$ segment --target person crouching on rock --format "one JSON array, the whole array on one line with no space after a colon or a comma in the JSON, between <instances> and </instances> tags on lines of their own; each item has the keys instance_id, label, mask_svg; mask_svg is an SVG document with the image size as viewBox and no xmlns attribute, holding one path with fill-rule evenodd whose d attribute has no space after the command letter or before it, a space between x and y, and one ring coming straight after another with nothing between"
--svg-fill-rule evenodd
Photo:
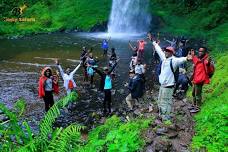
<instances>
[{"instance_id":1,"label":"person crouching on rock","mask_svg":"<svg viewBox=\"0 0 228 152\"><path fill-rule=\"evenodd\" d=\"M39 97L43 98L43 99L45 103L45 110L46 112L54 105L53 92L57 94L59 93L58 79L57 77L52 75L52 71L50 67L45 67L42 71L40 79L39 77L39 82L38 93Z\"/></svg>"},{"instance_id":2,"label":"person crouching on rock","mask_svg":"<svg viewBox=\"0 0 228 152\"><path fill-rule=\"evenodd\" d=\"M70 94L74 89L75 91L76 85L76 84L73 78L74 75L81 65L82 61L81 61L79 65L77 65L75 69L71 72L69 67L68 69L67 67L66 72L65 74L61 66L62 65L60 65L58 60L56 60L56 63L59 69L61 75L64 81L64 86L68 96L68 94Z\"/></svg>"},{"instance_id":3,"label":"person crouching on rock","mask_svg":"<svg viewBox=\"0 0 228 152\"><path fill-rule=\"evenodd\" d=\"M142 78L139 74L135 74L135 71L134 70L130 70L129 73L129 81L128 88L130 92L128 96L126 98L126 102L128 106L129 109L132 110L133 110L134 103L138 100L137 99L143 96L144 85L143 85L144 83Z\"/></svg>"}]
</instances>

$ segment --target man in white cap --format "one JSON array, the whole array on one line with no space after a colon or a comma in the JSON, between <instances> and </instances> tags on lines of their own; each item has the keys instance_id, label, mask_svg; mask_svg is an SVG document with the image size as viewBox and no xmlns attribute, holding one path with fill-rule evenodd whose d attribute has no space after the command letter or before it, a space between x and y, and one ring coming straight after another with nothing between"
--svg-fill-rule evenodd
<instances>
[{"instance_id":1,"label":"man in white cap","mask_svg":"<svg viewBox=\"0 0 228 152\"><path fill-rule=\"evenodd\" d=\"M166 47L163 52L161 48L158 43L154 41L153 44L154 47L156 52L157 52L162 62L161 67L161 71L159 75L159 80L160 86L158 100L159 113L162 117L163 120L170 120L171 116L170 117L172 105L172 98L174 87L175 81L175 77L174 72L177 68L180 65L189 60L192 60L192 55L187 55L187 57L180 57L178 58L173 56L174 52L174 48L172 47Z\"/></svg>"}]
</instances>

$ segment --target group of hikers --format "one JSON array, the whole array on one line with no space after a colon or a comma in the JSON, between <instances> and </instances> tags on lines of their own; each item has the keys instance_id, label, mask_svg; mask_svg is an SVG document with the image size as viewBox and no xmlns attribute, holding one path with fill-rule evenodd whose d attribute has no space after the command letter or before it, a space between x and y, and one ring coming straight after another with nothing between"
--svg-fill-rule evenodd
<instances>
[{"instance_id":1,"label":"group of hikers","mask_svg":"<svg viewBox=\"0 0 228 152\"><path fill-rule=\"evenodd\" d=\"M171 41L164 39L170 44L162 48L161 48L159 40L154 38L151 33L148 33L148 37L146 39L138 40L136 46L133 46L129 40L129 48L133 51L129 66L129 82L124 85L128 87L129 93L126 98L126 104L131 112L134 108L136 103L143 95L145 91L146 75L145 75L147 67L144 55L145 49L145 45L152 44L153 55L157 65L155 67L156 74L160 85L159 94L157 100L158 109L162 120L168 120L172 119L172 112L173 98L178 97L178 93L184 94L186 93L189 85L192 85L192 93L193 99L191 108L189 107L190 112L195 113L200 111L200 106L202 102L202 88L204 84L208 84L214 72L214 65L211 59L208 55L208 51L206 47L199 47L198 51L191 49L188 50L185 48L187 41L186 39L174 40ZM115 52L115 48L111 48L111 54L108 53L109 49L109 39L103 41L101 47L103 50L103 56L108 57L108 65L102 68L99 68L96 61L93 56L92 50L88 51L86 47L82 47L82 52L80 58L80 62L72 72L69 67L64 72L58 60L55 61L64 82L63 85L68 95L77 88L77 86L74 80L74 75L80 67L83 67L83 71L84 81L88 81L90 78L90 85L93 89L94 77L96 72L100 77L100 82L99 91L104 92L103 109L104 116L111 113L112 90L113 82L112 80L115 76L115 69L119 60ZM52 70L49 66L43 69L39 82L39 96L45 101L45 109L47 112L54 103L53 97L53 93L59 94L58 76L52 73ZM193 70L191 78L188 77L186 63L191 61L193 64Z\"/></svg>"}]
</instances>

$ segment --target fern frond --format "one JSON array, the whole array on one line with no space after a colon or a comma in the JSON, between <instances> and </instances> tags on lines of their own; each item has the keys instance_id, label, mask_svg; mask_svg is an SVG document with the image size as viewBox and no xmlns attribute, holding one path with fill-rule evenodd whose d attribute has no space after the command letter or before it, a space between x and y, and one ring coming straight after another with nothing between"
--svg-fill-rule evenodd
<instances>
[{"instance_id":1,"label":"fern frond","mask_svg":"<svg viewBox=\"0 0 228 152\"><path fill-rule=\"evenodd\" d=\"M50 146L49 144L47 152L66 152L71 151L79 146L80 146L81 141L80 138L80 131L85 128L84 126L74 125L70 125L62 131L56 139L51 141Z\"/></svg>"},{"instance_id":2,"label":"fern frond","mask_svg":"<svg viewBox=\"0 0 228 152\"><path fill-rule=\"evenodd\" d=\"M53 130L52 126L56 119L57 118L60 116L60 109L64 107L69 104L69 103L77 100L78 96L76 92L72 92L71 94L65 97L54 104L48 111L44 117L40 122L40 126L39 124L40 131L38 135L36 136L34 140L33 140L28 144L23 147L18 151L22 151L21 152L28 150L27 151L35 152L36 151L45 151L47 148L49 144L49 138L54 138L52 139L58 138L58 132L61 130L57 129L53 134Z\"/></svg>"},{"instance_id":3,"label":"fern frond","mask_svg":"<svg viewBox=\"0 0 228 152\"><path fill-rule=\"evenodd\" d=\"M55 120L60 114L60 108L63 108L64 107L71 102L77 100L78 96L76 92L72 92L71 94L64 98L60 100L51 107L45 116L41 121L40 126L40 134L41 138L47 138L48 134L51 133L52 133L52 126L55 121Z\"/></svg>"}]
</instances>

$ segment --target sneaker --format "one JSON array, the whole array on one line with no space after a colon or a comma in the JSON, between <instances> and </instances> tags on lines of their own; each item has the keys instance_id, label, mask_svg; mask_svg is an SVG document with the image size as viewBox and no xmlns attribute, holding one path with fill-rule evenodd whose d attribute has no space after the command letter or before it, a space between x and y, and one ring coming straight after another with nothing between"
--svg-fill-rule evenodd
<instances>
[{"instance_id":1,"label":"sneaker","mask_svg":"<svg viewBox=\"0 0 228 152\"><path fill-rule=\"evenodd\" d=\"M160 136L161 135L165 135L168 131L168 129L163 127L162 128L158 128L156 131L156 134Z\"/></svg>"},{"instance_id":2,"label":"sneaker","mask_svg":"<svg viewBox=\"0 0 228 152\"><path fill-rule=\"evenodd\" d=\"M191 113L196 113L200 111L200 109L196 107L196 108L191 109L190 112Z\"/></svg>"},{"instance_id":3,"label":"sneaker","mask_svg":"<svg viewBox=\"0 0 228 152\"><path fill-rule=\"evenodd\" d=\"M192 105L188 107L188 110L191 110L195 108L195 107L196 106Z\"/></svg>"}]
</instances>

